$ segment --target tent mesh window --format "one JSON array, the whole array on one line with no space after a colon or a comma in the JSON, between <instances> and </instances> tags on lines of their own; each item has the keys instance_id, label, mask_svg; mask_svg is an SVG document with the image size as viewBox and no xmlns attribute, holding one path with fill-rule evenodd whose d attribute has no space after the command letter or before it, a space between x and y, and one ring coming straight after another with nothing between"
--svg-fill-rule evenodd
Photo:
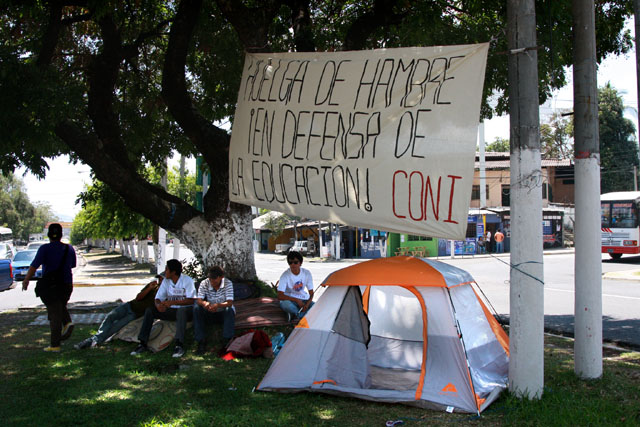
<instances>
[{"instance_id":1,"label":"tent mesh window","mask_svg":"<svg viewBox=\"0 0 640 427\"><path fill-rule=\"evenodd\" d=\"M355 286L350 286L341 305L340 309L336 317L333 328L335 332L345 337L363 343L367 347L371 339L370 332L370 321L363 309L362 296L359 287Z\"/></svg>"}]
</instances>

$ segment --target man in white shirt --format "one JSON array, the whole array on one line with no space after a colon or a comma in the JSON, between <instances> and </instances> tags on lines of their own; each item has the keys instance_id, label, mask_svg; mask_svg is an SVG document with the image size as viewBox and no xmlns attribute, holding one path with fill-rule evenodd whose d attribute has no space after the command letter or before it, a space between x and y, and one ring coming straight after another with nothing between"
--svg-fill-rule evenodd
<instances>
[{"instance_id":1,"label":"man in white shirt","mask_svg":"<svg viewBox=\"0 0 640 427\"><path fill-rule=\"evenodd\" d=\"M196 296L196 292L193 279L188 276L182 274L182 265L177 259L167 261L165 272L165 278L156 294L155 305L146 309L143 322L138 337L140 344L131 354L136 355L148 351L147 343L155 319L172 320L176 321L175 347L173 357L178 358L184 356L184 339L187 321L191 319L193 311L192 307Z\"/></svg>"},{"instance_id":2,"label":"man in white shirt","mask_svg":"<svg viewBox=\"0 0 640 427\"><path fill-rule=\"evenodd\" d=\"M193 310L194 322L194 335L198 345L196 353L203 354L206 350L206 329L208 324L222 324L223 330L223 344L225 345L233 338L235 331L235 309L233 306L234 294L232 282L224 276L224 271L220 266L210 267L208 274L208 278L202 281L198 289L198 293L195 306Z\"/></svg>"},{"instance_id":3,"label":"man in white shirt","mask_svg":"<svg viewBox=\"0 0 640 427\"><path fill-rule=\"evenodd\" d=\"M307 269L301 268L303 258L300 252L294 251L290 251L287 256L287 261L290 267L280 277L277 288L277 296L279 300L280 306L287 314L289 320L299 321L313 305L313 283L311 274Z\"/></svg>"}]
</instances>

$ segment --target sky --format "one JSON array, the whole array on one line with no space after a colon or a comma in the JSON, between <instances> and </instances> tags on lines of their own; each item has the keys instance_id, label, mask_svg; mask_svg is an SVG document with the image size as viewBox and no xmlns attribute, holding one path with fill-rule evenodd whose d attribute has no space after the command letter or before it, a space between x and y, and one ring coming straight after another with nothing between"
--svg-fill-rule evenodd
<instances>
[{"instance_id":1,"label":"sky","mask_svg":"<svg viewBox=\"0 0 640 427\"><path fill-rule=\"evenodd\" d=\"M79 193L83 191L86 185L90 183L90 168L85 165L70 165L66 156L48 160L50 168L45 180L39 180L33 175L28 173L23 176L24 168L17 170L16 175L22 177L27 189L27 193L32 203L43 202L50 204L53 211L61 221L72 221L74 216L80 211L80 205L75 203ZM624 115L638 127L635 54L632 50L630 55L615 57L609 57L598 67L598 87L604 86L609 80L623 98L624 104L627 108ZM572 109L573 94L571 72L568 72L568 85L553 94L552 99L540 107L540 114L541 122L546 122L551 114L558 109ZM485 122L485 142L492 142L496 137L509 138L509 116L500 116ZM187 160L187 169L195 170L195 159L191 158ZM633 19L627 23L627 27L633 32ZM172 159L170 166L177 163L177 159Z\"/></svg>"}]
</instances>

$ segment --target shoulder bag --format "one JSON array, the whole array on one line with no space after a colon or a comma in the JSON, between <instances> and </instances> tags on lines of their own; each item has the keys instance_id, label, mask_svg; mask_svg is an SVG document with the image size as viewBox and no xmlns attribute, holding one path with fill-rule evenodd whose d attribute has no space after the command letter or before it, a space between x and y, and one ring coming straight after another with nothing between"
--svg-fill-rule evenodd
<instances>
[{"instance_id":1,"label":"shoulder bag","mask_svg":"<svg viewBox=\"0 0 640 427\"><path fill-rule=\"evenodd\" d=\"M65 245L64 254L59 267L54 271L49 272L36 282L35 293L37 297L44 298L57 294L62 288L64 286L63 271L69 247L66 243Z\"/></svg>"}]
</instances>

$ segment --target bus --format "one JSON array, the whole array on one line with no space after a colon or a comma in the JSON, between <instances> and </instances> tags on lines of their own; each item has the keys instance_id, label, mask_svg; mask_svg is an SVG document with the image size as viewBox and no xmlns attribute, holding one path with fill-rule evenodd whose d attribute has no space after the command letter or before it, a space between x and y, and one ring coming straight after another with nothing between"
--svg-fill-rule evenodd
<instances>
[{"instance_id":1,"label":"bus","mask_svg":"<svg viewBox=\"0 0 640 427\"><path fill-rule=\"evenodd\" d=\"M602 253L608 253L611 258L618 259L624 254L640 254L640 237L638 215L640 204L640 191L626 191L624 192L614 192L601 195L601 247Z\"/></svg>"},{"instance_id":2,"label":"bus","mask_svg":"<svg viewBox=\"0 0 640 427\"><path fill-rule=\"evenodd\" d=\"M0 242L8 242L13 243L13 239L12 230L9 228L4 227L0 227Z\"/></svg>"}]
</instances>

